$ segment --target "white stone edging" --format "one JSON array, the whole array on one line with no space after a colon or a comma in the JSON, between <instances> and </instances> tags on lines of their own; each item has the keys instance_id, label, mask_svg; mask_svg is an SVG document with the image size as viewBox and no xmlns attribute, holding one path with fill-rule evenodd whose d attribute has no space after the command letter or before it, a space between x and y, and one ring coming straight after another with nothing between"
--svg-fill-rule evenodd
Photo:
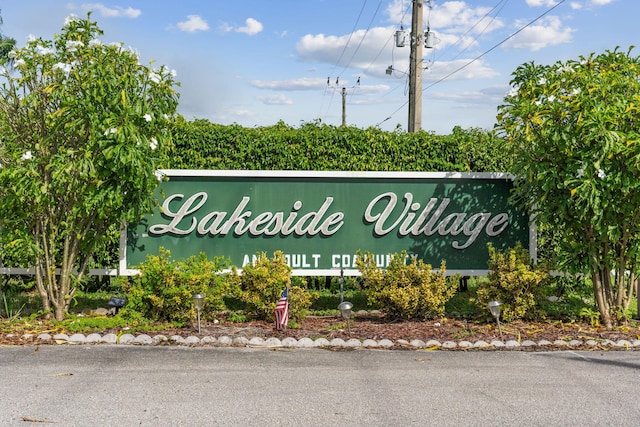
<instances>
[{"instance_id":1,"label":"white stone edging","mask_svg":"<svg viewBox=\"0 0 640 427\"><path fill-rule=\"evenodd\" d=\"M66 334L60 334L52 335L44 333L35 337L35 342L58 344L110 344L133 345L155 345L167 343L188 346L224 346L270 348L322 348L326 347L337 348L378 348L391 349L395 348L436 350L441 349L449 350L458 349L520 349L524 348L559 349L571 349L584 346L588 348L605 347L616 349L633 349L640 348L640 340L620 340L616 342L609 340L574 340L568 341L556 340L552 343L546 340L534 341L530 340L520 341L512 340L504 341L494 340L489 343L481 340L474 343L466 340L440 342L436 340L423 341L415 339L410 341L398 339L395 343L387 339L376 340L368 339L361 341L355 338L345 340L341 338L334 338L329 341L325 338L319 338L314 340L310 338L302 338L298 340L292 337L287 337L281 340L275 337L271 337L266 339L258 337L251 338L222 336L218 337L205 336L201 338L192 335L187 337L176 335L169 337L162 335L150 336L146 334L135 335L127 333L118 336L112 333L102 335L95 333L85 335L77 333L70 336ZM34 334L24 334L21 338L26 341L33 339Z\"/></svg>"}]
</instances>

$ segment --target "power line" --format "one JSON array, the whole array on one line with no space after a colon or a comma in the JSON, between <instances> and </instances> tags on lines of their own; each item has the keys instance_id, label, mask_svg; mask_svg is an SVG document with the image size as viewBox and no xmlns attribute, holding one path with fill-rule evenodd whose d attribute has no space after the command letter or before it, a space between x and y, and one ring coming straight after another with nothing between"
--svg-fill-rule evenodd
<instances>
[{"instance_id":1,"label":"power line","mask_svg":"<svg viewBox=\"0 0 640 427\"><path fill-rule=\"evenodd\" d=\"M347 91L347 87L342 86L341 90L342 102L342 126L346 126L346 105ZM336 90L339 86L339 76L335 82L335 86L331 86L331 80L330 76L327 80L327 87L333 88L332 95L332 99L335 94ZM355 89L360 86L360 82L361 78L359 77L354 85L349 88L351 89ZM354 91L350 91L350 95L353 96Z\"/></svg>"},{"instance_id":2,"label":"power line","mask_svg":"<svg viewBox=\"0 0 640 427\"><path fill-rule=\"evenodd\" d=\"M452 60L456 58L470 47L472 43L476 41L486 30L491 23L496 19L506 4L510 0L500 0L495 6L479 19L464 33L460 36L456 42L452 44L443 51L441 55L445 55L449 50L463 41L464 37L468 34L486 18L493 12L500 7L499 9L482 31L466 46L451 59Z\"/></svg>"},{"instance_id":3,"label":"power line","mask_svg":"<svg viewBox=\"0 0 640 427\"><path fill-rule=\"evenodd\" d=\"M460 67L422 89L423 92L448 79L455 74L461 71L467 67L488 54L527 28L564 3L567 0L561 0L537 17L507 37L484 52ZM377 124L376 127L390 119L398 112L406 106L410 101L406 101L386 118Z\"/></svg>"},{"instance_id":4,"label":"power line","mask_svg":"<svg viewBox=\"0 0 640 427\"><path fill-rule=\"evenodd\" d=\"M361 38L351 57L338 75L336 82L336 87L338 84L338 79L350 65L355 57L368 33L380 9L383 0L380 0L373 15L370 20L365 32ZM356 30L357 25L361 17L367 2L367 0L365 0L359 13L358 17L343 49L340 56L333 69L337 67L344 55ZM332 93L327 109L327 113L331 107L332 102L335 95L335 89ZM360 77L354 87L359 86L360 82ZM344 110L345 95L343 92L343 108Z\"/></svg>"},{"instance_id":5,"label":"power line","mask_svg":"<svg viewBox=\"0 0 640 427\"><path fill-rule=\"evenodd\" d=\"M359 22L367 3L367 0L364 0L361 8L357 18L351 31L341 53L332 70L332 71L336 69L343 57L351 41L352 36L355 32ZM331 107L333 99L335 95L335 89L331 95L327 109L327 113ZM345 67L336 80L336 84L337 86L339 77L346 68ZM322 113L322 105L320 110ZM328 86L329 82L330 77L328 79Z\"/></svg>"},{"instance_id":6,"label":"power line","mask_svg":"<svg viewBox=\"0 0 640 427\"><path fill-rule=\"evenodd\" d=\"M385 49L388 44L394 37L395 32L392 32L389 37L384 44L377 54L364 71L365 73L369 71L371 67L375 64L380 55L384 52ZM410 3L406 7L402 5L402 14L400 18L401 26L401 30L403 27L403 21L405 17L408 12ZM395 48L395 46L392 46L392 64L393 62L393 51Z\"/></svg>"},{"instance_id":7,"label":"power line","mask_svg":"<svg viewBox=\"0 0 640 427\"><path fill-rule=\"evenodd\" d=\"M352 36L356 29L358 25L360 19L366 6L368 0L364 0L361 8L358 15L351 32L350 31L349 36L338 59L334 65L331 70L332 72L336 69L343 57L350 43ZM332 103L333 98L335 94L335 91L333 91L329 102L329 106L327 107L327 111L329 110ZM324 95L323 97L323 101L320 106L320 116L326 116L326 114L322 114L324 101Z\"/></svg>"},{"instance_id":8,"label":"power line","mask_svg":"<svg viewBox=\"0 0 640 427\"><path fill-rule=\"evenodd\" d=\"M359 50L371 27L375 18L377 15L381 6L382 0L380 0L376 9L365 31L365 32L361 38L359 43L347 64L344 67L340 75L347 69L353 60L355 56Z\"/></svg>"},{"instance_id":9,"label":"power line","mask_svg":"<svg viewBox=\"0 0 640 427\"><path fill-rule=\"evenodd\" d=\"M474 42L480 38L491 24L493 23L507 3L506 1L505 1L500 8L487 24L478 35L454 56L451 60L453 60L457 58L470 47L471 47Z\"/></svg>"},{"instance_id":10,"label":"power line","mask_svg":"<svg viewBox=\"0 0 640 427\"><path fill-rule=\"evenodd\" d=\"M337 67L345 53L353 35L356 29L365 7L368 0L364 0L364 1L352 30L349 34L349 36L338 59L336 63L332 69L332 72Z\"/></svg>"},{"instance_id":11,"label":"power line","mask_svg":"<svg viewBox=\"0 0 640 427\"><path fill-rule=\"evenodd\" d=\"M559 2L527 24L519 29L514 33L510 35L483 53L479 55L467 63L443 77L424 88L423 92L437 84L438 84L472 64L497 48L533 24L545 16L559 6L567 0L560 0Z\"/></svg>"}]
</instances>

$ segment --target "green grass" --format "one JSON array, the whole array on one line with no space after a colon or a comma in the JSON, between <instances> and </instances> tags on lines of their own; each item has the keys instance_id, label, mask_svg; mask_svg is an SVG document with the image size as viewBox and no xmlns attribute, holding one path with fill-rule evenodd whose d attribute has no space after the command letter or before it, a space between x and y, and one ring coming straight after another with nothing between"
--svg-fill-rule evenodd
<instances>
[{"instance_id":1,"label":"green grass","mask_svg":"<svg viewBox=\"0 0 640 427\"><path fill-rule=\"evenodd\" d=\"M112 316L80 317L71 315L66 321L58 322L52 322L54 325L71 333L84 333L103 332L109 330L120 329L127 327L131 328L130 323L117 316ZM149 325L143 325L146 330Z\"/></svg>"}]
</instances>

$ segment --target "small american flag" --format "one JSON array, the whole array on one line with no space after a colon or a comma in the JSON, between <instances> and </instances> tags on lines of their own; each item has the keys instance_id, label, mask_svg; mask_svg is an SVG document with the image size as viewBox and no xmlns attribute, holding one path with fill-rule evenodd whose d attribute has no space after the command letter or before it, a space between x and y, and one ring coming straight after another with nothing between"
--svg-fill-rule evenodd
<instances>
[{"instance_id":1,"label":"small american flag","mask_svg":"<svg viewBox=\"0 0 640 427\"><path fill-rule=\"evenodd\" d=\"M276 329L281 330L286 328L288 321L288 289L286 287L276 305L275 309Z\"/></svg>"}]
</instances>

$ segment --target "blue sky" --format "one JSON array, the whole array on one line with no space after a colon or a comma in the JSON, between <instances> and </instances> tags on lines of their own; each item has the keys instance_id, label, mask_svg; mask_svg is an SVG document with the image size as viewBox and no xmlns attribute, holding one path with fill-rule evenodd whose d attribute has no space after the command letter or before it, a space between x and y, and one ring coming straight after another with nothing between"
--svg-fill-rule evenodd
<instances>
[{"instance_id":1,"label":"blue sky","mask_svg":"<svg viewBox=\"0 0 640 427\"><path fill-rule=\"evenodd\" d=\"M3 34L15 38L21 47L30 35L51 39L61 29L65 18L71 14L84 17L88 10L104 31L103 42L122 42L138 51L144 64L153 59L156 66L166 65L177 71L177 78L181 83L179 112L188 119L199 118L222 124L236 123L248 127L273 125L280 120L294 126L319 119L328 124L340 125L342 110L341 88L346 87L346 123L364 128L374 125L386 130L407 127L407 91L409 47L396 48L392 35L402 27L407 31L411 25L411 0L245 0L241 2L214 0L123 0L81 3L64 0L13 0L0 3ZM448 134L454 126L492 128L495 121L496 109L507 91L511 73L523 62L551 63L620 47L625 50L639 40L635 22L640 14L640 2L633 0L471 0L463 1L425 0L424 23L435 35L434 49L424 49L423 100L422 129ZM384 72L391 65L396 71L390 76Z\"/></svg>"}]
</instances>

